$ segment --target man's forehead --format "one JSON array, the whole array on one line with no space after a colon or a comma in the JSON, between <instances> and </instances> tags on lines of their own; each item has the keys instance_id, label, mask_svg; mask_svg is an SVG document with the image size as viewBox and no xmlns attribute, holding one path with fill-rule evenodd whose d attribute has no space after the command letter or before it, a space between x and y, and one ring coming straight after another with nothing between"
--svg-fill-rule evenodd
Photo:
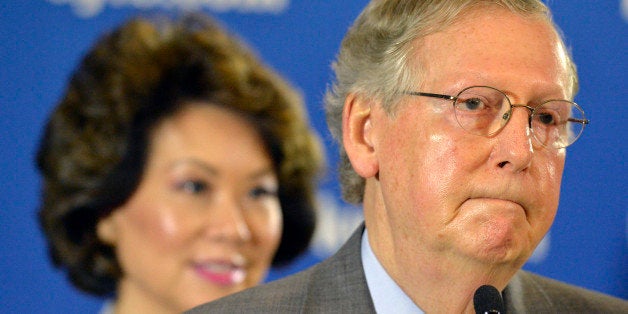
<instances>
[{"instance_id":1,"label":"man's forehead","mask_svg":"<svg viewBox=\"0 0 628 314\"><path fill-rule=\"evenodd\" d=\"M526 15L516 14L504 9L497 10L499 14L495 16L495 9L485 11L475 10L464 13L452 24L422 38L417 38L413 44L413 55L408 61L411 67L417 69L421 76L422 81L428 82L448 72L455 72L467 71L472 75L479 76L484 75L486 71L501 72L511 70L518 63L529 63L529 67L536 66L539 71L554 69L556 76L562 76L561 81L568 81L572 74L570 65L571 61L559 35L550 20L540 15ZM571 84L564 83L567 89L572 90Z\"/></svg>"}]
</instances>

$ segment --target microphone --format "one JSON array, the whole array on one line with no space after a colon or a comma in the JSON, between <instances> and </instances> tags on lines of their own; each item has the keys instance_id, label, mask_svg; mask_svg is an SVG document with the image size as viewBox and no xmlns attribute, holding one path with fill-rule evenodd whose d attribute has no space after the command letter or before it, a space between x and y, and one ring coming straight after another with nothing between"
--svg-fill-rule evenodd
<instances>
[{"instance_id":1,"label":"microphone","mask_svg":"<svg viewBox=\"0 0 628 314\"><path fill-rule=\"evenodd\" d=\"M478 314L506 314L501 294L494 286L488 285L481 285L476 291L473 298L475 313Z\"/></svg>"}]
</instances>

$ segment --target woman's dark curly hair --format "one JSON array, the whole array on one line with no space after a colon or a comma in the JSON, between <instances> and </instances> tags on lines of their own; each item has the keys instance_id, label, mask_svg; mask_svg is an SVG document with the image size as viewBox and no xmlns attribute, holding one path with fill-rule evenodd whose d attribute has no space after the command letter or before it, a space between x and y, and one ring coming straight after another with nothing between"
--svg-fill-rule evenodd
<instances>
[{"instance_id":1,"label":"woman's dark curly hair","mask_svg":"<svg viewBox=\"0 0 628 314\"><path fill-rule=\"evenodd\" d=\"M151 131L160 121L175 114L191 102L223 107L241 114L258 130L273 162L279 181L279 197L284 221L281 242L273 261L275 267L287 263L307 248L315 227L315 199L316 179L323 163L319 139L309 126L300 95L253 54L245 45L206 16L195 14L177 20L161 17L157 19L135 18L103 37L87 54L71 77L66 92L47 123L36 157L37 166L43 177L43 193L39 220L48 241L50 254L55 265L66 270L72 283L82 290L98 295L112 294L122 273L113 248L98 240L95 229L98 221L126 202L137 188L144 170Z\"/></svg>"}]
</instances>

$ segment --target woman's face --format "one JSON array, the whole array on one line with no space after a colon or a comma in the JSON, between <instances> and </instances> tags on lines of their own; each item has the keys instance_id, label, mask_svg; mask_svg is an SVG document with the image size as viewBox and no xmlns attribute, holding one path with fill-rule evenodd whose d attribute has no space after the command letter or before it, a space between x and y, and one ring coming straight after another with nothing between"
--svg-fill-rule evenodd
<instances>
[{"instance_id":1,"label":"woman's face","mask_svg":"<svg viewBox=\"0 0 628 314\"><path fill-rule=\"evenodd\" d=\"M278 247L282 231L282 215L277 195L278 181L272 162L259 135L251 125L239 115L220 107L203 104L191 104L180 112L158 124L152 135L144 175L136 191L127 202L98 224L99 239L114 246L123 274L119 283L116 307L145 312L181 312L192 307L255 285L263 280Z\"/></svg>"}]
</instances>

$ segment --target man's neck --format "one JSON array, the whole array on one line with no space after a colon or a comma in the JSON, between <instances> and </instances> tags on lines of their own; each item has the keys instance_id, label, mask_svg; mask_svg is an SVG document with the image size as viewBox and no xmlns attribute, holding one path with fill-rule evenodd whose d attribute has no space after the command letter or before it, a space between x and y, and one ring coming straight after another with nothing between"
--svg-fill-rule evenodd
<instances>
[{"instance_id":1,"label":"man's neck","mask_svg":"<svg viewBox=\"0 0 628 314\"><path fill-rule=\"evenodd\" d=\"M409 265L382 262L379 258L376 249L372 248L375 256L389 275L402 290L407 295L413 300L415 304L427 313L475 313L473 305L473 296L477 288L485 284L492 284L502 291L517 269L513 269L508 273L501 267L482 267L473 263L453 263L457 259L444 257L425 260L420 258L414 260L415 264ZM372 238L371 233L368 238Z\"/></svg>"},{"instance_id":2,"label":"man's neck","mask_svg":"<svg viewBox=\"0 0 628 314\"><path fill-rule=\"evenodd\" d=\"M388 274L379 262L375 255L374 255L367 239L369 231L365 229L361 241L361 256L363 268L365 275L367 284L376 312L381 314L396 313L409 313L422 314L424 313L414 302L396 283Z\"/></svg>"}]
</instances>

